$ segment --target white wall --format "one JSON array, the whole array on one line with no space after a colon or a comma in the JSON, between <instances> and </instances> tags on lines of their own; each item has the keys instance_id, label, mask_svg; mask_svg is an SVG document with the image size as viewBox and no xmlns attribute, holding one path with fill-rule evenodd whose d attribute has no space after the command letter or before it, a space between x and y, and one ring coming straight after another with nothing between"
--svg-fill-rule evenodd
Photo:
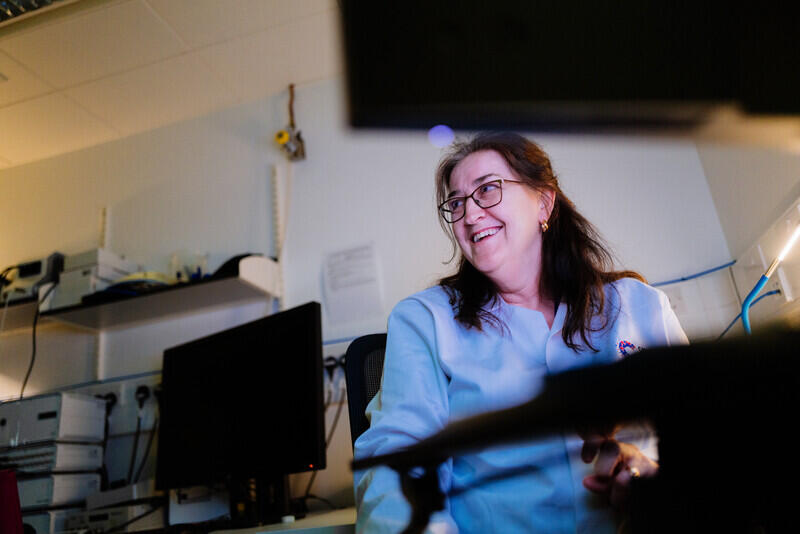
<instances>
[{"instance_id":1,"label":"white wall","mask_svg":"<svg viewBox=\"0 0 800 534\"><path fill-rule=\"evenodd\" d=\"M228 257L244 252L274 253L271 214L272 202L270 184L273 163L283 160L272 143L273 123L285 119L273 119L272 99L265 100L84 150L0 172L6 203L0 214L0 264L8 265L46 255L55 250L71 254L97 247L100 236L100 212L107 207L109 221L106 247L152 269L166 271L173 253L177 252L182 261L191 262L195 254L209 253L208 268L213 271ZM83 383L91 384L77 390L93 394L114 391L121 397L112 417L112 435L108 453L111 481L126 476L136 418L133 397L136 384L156 385L158 377L148 373L159 370L165 348L266 315L273 308L267 300L226 309L212 309L152 323L94 333L42 321L37 333L37 360L25 395ZM31 332L23 328L0 335L0 353L4 361L0 375L0 398L16 397L31 356ZM140 454L153 421L152 399L148 405ZM95 381L145 373L133 379L102 385ZM152 476L154 465L151 458L143 476Z\"/></svg>"},{"instance_id":2,"label":"white wall","mask_svg":"<svg viewBox=\"0 0 800 534\"><path fill-rule=\"evenodd\" d=\"M731 144L727 145L705 143L698 145L698 152L731 255L738 263L731 268L732 276L714 275L717 284L730 284L734 279L739 298L737 304L749 293L769 263L782 247L791 232L790 228L780 228L788 234L779 236L778 243L767 243L771 240L760 241L768 230L778 228L781 217L800 197L800 154L786 150ZM795 249L786 259L762 294L774 289L782 289L782 295L774 295L752 307L750 317L756 330L767 321L797 318L798 302L786 303L795 297L789 287L798 283L796 268L800 255ZM720 306L706 312L702 307L689 304L695 312L702 311L709 324L717 323L716 331L721 331L719 325L728 323L739 311L736 306ZM700 293L691 288L674 288L682 293L687 304ZM754 252L757 241L768 258L763 258ZM731 330L732 334L744 332L739 321ZM707 286L711 280L697 281ZM674 292L671 296L673 304L677 301ZM779 231L771 237L777 237L783 232Z\"/></svg>"},{"instance_id":3,"label":"white wall","mask_svg":"<svg viewBox=\"0 0 800 534\"><path fill-rule=\"evenodd\" d=\"M271 165L286 163L271 143L273 132L286 124L285 93L259 101L78 152L0 172L4 207L0 212L0 264L7 265L60 250L68 255L97 246L100 208L108 206L110 219L109 248L149 267L164 270L173 251L210 252L212 271L227 257L246 251L273 253L269 181ZM375 244L381 277L382 313L348 324L337 324L324 314L324 339L331 340L385 329L386 315L398 300L433 283L451 268L441 263L450 256L450 245L437 223L432 183L440 150L430 145L424 132L351 131L344 125L341 80L329 80L298 87L295 104L297 121L307 142L308 160L294 164L284 266L288 307L314 299L324 303L321 276L324 254L365 243ZM613 245L623 266L637 270L653 281L684 275L729 261L730 254L695 147L690 143L616 137L533 135L551 155L565 191ZM267 303L228 310L219 310L101 334L75 332L76 342L61 344L55 340L61 331L41 330L40 364L34 371L30 393L64 385L158 370L162 348L267 313ZM352 498L347 464L351 454L346 409L329 455L329 469L318 477L314 493L335 497L343 504ZM0 337L0 354L14 364L0 382L0 397L12 396L19 388L14 379L27 362L29 339L16 331ZM116 472L124 471L130 446L120 444L112 456ZM325 354L341 355L347 343L326 345ZM121 435L133 424L120 422Z\"/></svg>"},{"instance_id":4,"label":"white wall","mask_svg":"<svg viewBox=\"0 0 800 534\"><path fill-rule=\"evenodd\" d=\"M226 257L243 251L270 252L272 245L270 213L270 164L279 156L272 145L272 113L267 100L54 158L1 171L0 178L4 191L0 222L5 230L0 235L0 264L5 265L43 256L55 250L70 254L97 247L101 207L108 206L110 222L109 248L151 268L166 269L172 251L211 252L217 264Z\"/></svg>"},{"instance_id":5,"label":"white wall","mask_svg":"<svg viewBox=\"0 0 800 534\"><path fill-rule=\"evenodd\" d=\"M359 323L336 325L328 318L326 336L338 338L384 329L387 312L402 298L432 284L452 267L441 264L450 257L450 245L437 223L433 187L433 173L441 152L429 143L425 132L351 131L344 124L341 87L333 80L304 88L298 95L298 120L308 141L309 159L295 166L288 231L286 275L288 303L323 299L321 276L324 254L364 243L376 245L383 281L384 315ZM670 279L711 268L731 259L697 152L693 144L685 141L645 140L624 137L531 135L549 153L564 190L609 241L623 266L640 271L650 281Z\"/></svg>"},{"instance_id":6,"label":"white wall","mask_svg":"<svg viewBox=\"0 0 800 534\"><path fill-rule=\"evenodd\" d=\"M737 258L758 240L762 235L800 195L800 154L784 150L732 145L703 144L698 146L698 152L710 187L716 210L718 214L733 258Z\"/></svg>"}]
</instances>

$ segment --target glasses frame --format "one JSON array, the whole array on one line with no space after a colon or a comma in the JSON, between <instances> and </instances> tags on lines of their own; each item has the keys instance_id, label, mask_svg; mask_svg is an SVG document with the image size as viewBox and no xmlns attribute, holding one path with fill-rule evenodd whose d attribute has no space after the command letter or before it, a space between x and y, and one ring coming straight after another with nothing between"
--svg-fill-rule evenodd
<instances>
[{"instance_id":1,"label":"glasses frame","mask_svg":"<svg viewBox=\"0 0 800 534\"><path fill-rule=\"evenodd\" d=\"M507 182L510 183L525 184L521 181L502 178L498 178L493 180L487 180L476 187L469 195L463 196L456 196L448 198L438 206L438 210L442 218L449 224L453 224L466 216L466 204L468 199L472 199L475 204L482 209L487 209L498 205L502 202L503 196L503 184ZM473 196L478 192L480 188L491 183L498 183L500 188L500 197L498 201L490 205L484 206ZM455 199L462 199L464 202L464 213L459 217L449 221L446 214L452 214L453 212L445 208L445 205Z\"/></svg>"}]
</instances>

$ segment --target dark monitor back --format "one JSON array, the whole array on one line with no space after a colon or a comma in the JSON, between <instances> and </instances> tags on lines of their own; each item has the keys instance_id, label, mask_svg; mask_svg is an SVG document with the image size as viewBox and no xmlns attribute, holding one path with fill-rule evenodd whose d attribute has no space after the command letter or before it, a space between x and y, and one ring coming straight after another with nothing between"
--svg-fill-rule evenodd
<instances>
[{"instance_id":1,"label":"dark monitor back","mask_svg":"<svg viewBox=\"0 0 800 534\"><path fill-rule=\"evenodd\" d=\"M660 2L636 0L612 3L527 0L458 0L407 0L400 2L342 0L351 123L359 127L429 127L441 123L460 128L513 127L554 128L578 126L693 124L717 104L735 102L754 112L800 113L800 69L796 68L800 53L795 41L800 23L780 7L757 9L703 2Z\"/></svg>"},{"instance_id":2,"label":"dark monitor back","mask_svg":"<svg viewBox=\"0 0 800 534\"><path fill-rule=\"evenodd\" d=\"M156 482L160 489L177 488L221 482L233 477L272 476L326 468L320 306L314 302L166 350L163 362L160 434L158 444Z\"/></svg>"}]
</instances>

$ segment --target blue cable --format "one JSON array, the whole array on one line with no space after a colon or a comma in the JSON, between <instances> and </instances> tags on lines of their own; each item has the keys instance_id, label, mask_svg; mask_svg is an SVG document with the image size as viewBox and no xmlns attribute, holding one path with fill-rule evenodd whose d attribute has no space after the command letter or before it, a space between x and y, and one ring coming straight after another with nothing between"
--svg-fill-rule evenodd
<instances>
[{"instance_id":1,"label":"blue cable","mask_svg":"<svg viewBox=\"0 0 800 534\"><path fill-rule=\"evenodd\" d=\"M733 320L720 335L716 340L718 341L732 328L741 316L740 312ZM751 306L757 303L765 297L780 293L780 290L772 290L760 296L751 303Z\"/></svg>"},{"instance_id":2,"label":"blue cable","mask_svg":"<svg viewBox=\"0 0 800 534\"><path fill-rule=\"evenodd\" d=\"M324 340L322 344L325 345L337 344L340 343L347 342L355 340L355 339L360 336L353 336L349 337L341 338L329 340Z\"/></svg>"},{"instance_id":3,"label":"blue cable","mask_svg":"<svg viewBox=\"0 0 800 534\"><path fill-rule=\"evenodd\" d=\"M760 278L757 283L744 300L742 306L742 310L741 314L742 318L742 322L746 333L751 335L751 330L749 318L749 309L758 293L762 290L769 280L769 276L767 274L763 274Z\"/></svg>"},{"instance_id":4,"label":"blue cable","mask_svg":"<svg viewBox=\"0 0 800 534\"><path fill-rule=\"evenodd\" d=\"M667 281L656 283L651 284L651 286L656 287L667 285L680 282L689 280L703 276L711 273L731 266L735 264L736 260L731 261L731 262L694 274L684 277Z\"/></svg>"}]
</instances>

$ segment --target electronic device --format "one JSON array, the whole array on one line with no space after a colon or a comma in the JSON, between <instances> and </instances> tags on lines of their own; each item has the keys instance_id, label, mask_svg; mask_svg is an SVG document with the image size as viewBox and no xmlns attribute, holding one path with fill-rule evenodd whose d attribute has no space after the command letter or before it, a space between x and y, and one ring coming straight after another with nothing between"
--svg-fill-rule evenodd
<instances>
[{"instance_id":1,"label":"electronic device","mask_svg":"<svg viewBox=\"0 0 800 534\"><path fill-rule=\"evenodd\" d=\"M67 256L64 261L64 269L61 274L59 284L42 304L41 309L45 310L56 309L81 304L83 296L104 290L119 279L139 270L139 265L123 258L106 249L98 248L78 254Z\"/></svg>"},{"instance_id":2,"label":"electronic device","mask_svg":"<svg viewBox=\"0 0 800 534\"><path fill-rule=\"evenodd\" d=\"M106 405L105 400L82 394L60 392L51 394L29 397L0 404L0 448L15 447L31 443L56 441L73 442L100 443L104 437Z\"/></svg>"},{"instance_id":3,"label":"electronic device","mask_svg":"<svg viewBox=\"0 0 800 534\"><path fill-rule=\"evenodd\" d=\"M83 502L87 496L100 490L100 475L92 473L81 473L79 474L53 474L40 477L20 479L18 485L20 505L23 510L77 504Z\"/></svg>"},{"instance_id":4,"label":"electronic device","mask_svg":"<svg viewBox=\"0 0 800 534\"><path fill-rule=\"evenodd\" d=\"M263 520L279 520L284 513L273 517L277 507L288 502L288 494L283 494L286 475L326 467L320 305L311 302L165 351L162 370L161 419L156 472L156 487L164 490L225 483L231 492L231 510L234 522L242 525ZM267 498L284 499L284 503L246 500L255 493Z\"/></svg>"},{"instance_id":5,"label":"electronic device","mask_svg":"<svg viewBox=\"0 0 800 534\"><path fill-rule=\"evenodd\" d=\"M18 300L39 297L39 291L45 284L58 283L64 264L64 255L55 251L45 259L37 260L16 265L16 275L9 284L4 278L1 285L2 291L2 300L10 302Z\"/></svg>"},{"instance_id":6,"label":"electronic device","mask_svg":"<svg viewBox=\"0 0 800 534\"><path fill-rule=\"evenodd\" d=\"M72 271L89 267L100 267L105 273L118 272L123 275L140 270L140 266L134 262L103 248L96 248L85 252L67 256L64 261L64 272Z\"/></svg>"},{"instance_id":7,"label":"electronic device","mask_svg":"<svg viewBox=\"0 0 800 534\"><path fill-rule=\"evenodd\" d=\"M12 469L20 474L92 471L98 471L103 466L103 445L60 443L45 443L0 450L0 469Z\"/></svg>"},{"instance_id":8,"label":"electronic device","mask_svg":"<svg viewBox=\"0 0 800 534\"><path fill-rule=\"evenodd\" d=\"M461 1L455 9L450 2L342 0L350 121L356 127L430 128L438 124L464 129L506 129L571 131L621 127L640 133L646 127L686 128L704 121L714 106L731 103L747 112L800 114L800 47L794 46L797 32L796 20L783 10L753 10L746 7L720 10L712 3L675 4L658 2L618 2L611 5L595 2Z\"/></svg>"},{"instance_id":9,"label":"electronic device","mask_svg":"<svg viewBox=\"0 0 800 534\"><path fill-rule=\"evenodd\" d=\"M163 529L165 525L163 508L150 512L156 504L140 504L131 506L111 508L100 510L84 511L68 515L64 523L65 530L75 531L86 530L99 533L108 531L141 516L142 517L120 530L114 530L120 532L132 532L144 530L154 530Z\"/></svg>"}]
</instances>

